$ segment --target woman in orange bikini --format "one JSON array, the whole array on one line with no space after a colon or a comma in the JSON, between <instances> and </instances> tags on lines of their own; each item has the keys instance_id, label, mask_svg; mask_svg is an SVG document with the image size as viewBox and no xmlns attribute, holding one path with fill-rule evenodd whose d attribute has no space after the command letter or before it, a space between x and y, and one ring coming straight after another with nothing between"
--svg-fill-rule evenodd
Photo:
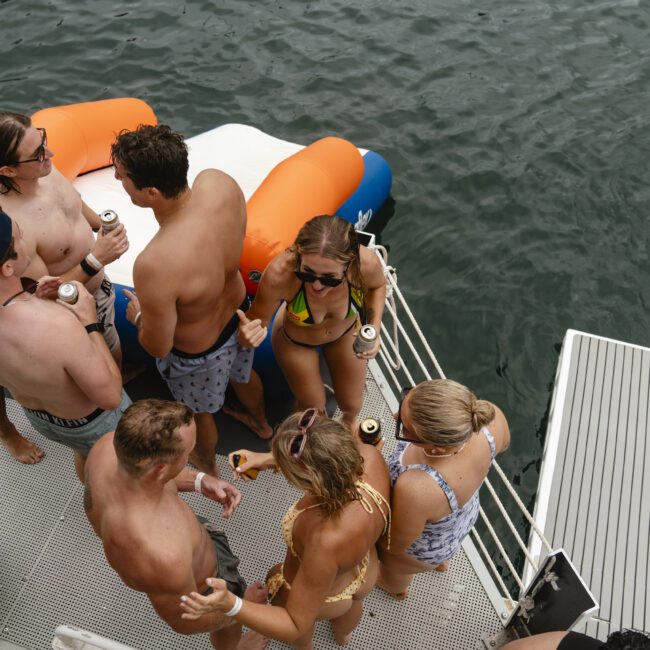
<instances>
[{"instance_id":1,"label":"woman in orange bikini","mask_svg":"<svg viewBox=\"0 0 650 650\"><path fill-rule=\"evenodd\" d=\"M213 594L204 597L195 592L182 598L183 618L195 619L208 612L220 611L266 636L289 643L302 650L311 650L315 620L330 619L337 643L346 644L361 617L363 600L372 588L378 576L378 561L375 543L390 527L389 477L386 465L380 453L375 447L356 442L351 433L343 424L319 415L317 409L311 408L291 416L280 425L274 438L271 454L258 454L245 450L234 452L246 456L247 462L238 467L238 474L244 478L246 469L277 467L291 485L305 493L287 512L282 523L282 531L287 547L284 563L274 566L268 573L267 584L272 607L243 601L227 590L225 582L218 579L209 579Z\"/></svg>"},{"instance_id":2,"label":"woman in orange bikini","mask_svg":"<svg viewBox=\"0 0 650 650\"><path fill-rule=\"evenodd\" d=\"M294 244L270 262L261 279L254 302L246 315L240 312L240 344L257 348L266 337L268 325L280 302L282 302L273 324L272 345L275 356L301 409L313 406L325 411L325 395L319 369L318 347L322 349L331 374L336 401L343 414L344 422L351 428L361 407L367 360L375 356L379 349L379 335L374 349L357 356L352 346L360 324L372 324L379 334L386 293L386 285L380 261L377 256L359 243L353 225L340 217L322 215L309 220L300 230Z\"/></svg>"}]
</instances>

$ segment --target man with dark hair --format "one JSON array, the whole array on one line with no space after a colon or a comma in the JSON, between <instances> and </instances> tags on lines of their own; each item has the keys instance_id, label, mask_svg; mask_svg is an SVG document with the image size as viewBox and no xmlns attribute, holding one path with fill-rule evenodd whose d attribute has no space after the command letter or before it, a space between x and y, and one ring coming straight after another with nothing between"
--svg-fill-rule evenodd
<instances>
[{"instance_id":1,"label":"man with dark hair","mask_svg":"<svg viewBox=\"0 0 650 650\"><path fill-rule=\"evenodd\" d=\"M266 601L266 589L258 583L248 587L236 568L240 560L232 553L225 535L204 519L200 520L178 495L178 491L196 491L224 506L223 517L230 516L242 497L234 485L188 468L186 464L196 439L196 428L191 410L181 403L150 399L137 402L127 409L115 432L107 434L93 448L86 464L84 506L88 519L102 542L107 560L128 587L146 593L159 616L179 634L209 633L213 647L225 650L257 650L266 646L266 640L255 632L241 637L241 625L223 614L203 616L200 621L184 620L179 605L183 594L208 589L206 579L216 576L224 579L232 590L240 596L259 603Z\"/></svg>"},{"instance_id":2,"label":"man with dark hair","mask_svg":"<svg viewBox=\"0 0 650 650\"><path fill-rule=\"evenodd\" d=\"M9 388L13 396L23 407L30 423L41 435L74 449L77 472L81 479L85 458L93 444L108 431L113 431L119 418L131 401L122 388L120 372L103 338L94 300L81 283L75 282L80 296L73 306L40 298L58 286L58 279L45 276L38 284L23 277L30 261L20 226L4 212L0 211L0 370L0 384Z\"/></svg>"},{"instance_id":3,"label":"man with dark hair","mask_svg":"<svg viewBox=\"0 0 650 650\"><path fill-rule=\"evenodd\" d=\"M126 292L130 300L126 317L137 327L140 344L157 360L158 368L175 398L189 406L195 414L198 440L190 461L201 470L216 475L215 453L218 434L213 414L222 408L229 380L248 413L231 413L263 438L271 438L272 430L265 418L261 380L252 370L253 351L240 346L237 341L238 322L237 309L246 310L248 302L239 264L246 227L246 205L241 189L231 177L215 169L207 169L198 174L191 189L187 184L188 161L187 148L181 136L164 125L139 127L136 131L121 134L111 148L115 174L136 206L152 208L159 227L158 232L136 260L133 273L136 294Z\"/></svg>"},{"instance_id":4,"label":"man with dark hair","mask_svg":"<svg viewBox=\"0 0 650 650\"><path fill-rule=\"evenodd\" d=\"M106 235L100 234L95 241L91 228L100 229L99 216L84 203L76 190L52 165L53 152L47 147L47 132L33 127L29 117L18 113L0 112L0 197L3 208L9 212L22 230L30 264L25 271L27 276L37 278L45 275L58 276L63 282L73 280L81 282L95 298L98 320L105 328L104 337L119 366L121 358L120 342L114 323L114 290L102 268L121 256L129 248L126 233L122 225ZM7 418L4 400L0 394L0 440L17 460L26 463L39 462L44 452L21 436Z\"/></svg>"}]
</instances>

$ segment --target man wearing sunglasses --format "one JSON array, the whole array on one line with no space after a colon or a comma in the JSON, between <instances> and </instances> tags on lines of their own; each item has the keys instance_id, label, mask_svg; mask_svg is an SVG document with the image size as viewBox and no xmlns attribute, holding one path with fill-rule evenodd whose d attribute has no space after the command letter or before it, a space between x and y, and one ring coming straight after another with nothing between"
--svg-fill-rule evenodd
<instances>
[{"instance_id":1,"label":"man wearing sunglasses","mask_svg":"<svg viewBox=\"0 0 650 650\"><path fill-rule=\"evenodd\" d=\"M131 403L123 389L120 372L103 338L94 300L81 283L76 283L79 293L78 302L72 306L39 297L59 285L56 278L45 276L39 283L22 281L30 262L24 236L18 223L0 211L0 368L0 382L24 408L25 414L35 430L51 440L73 448L78 476L82 478L85 458L93 444L105 433L114 429L123 410ZM17 445L10 437L7 442Z\"/></svg>"},{"instance_id":2,"label":"man wearing sunglasses","mask_svg":"<svg viewBox=\"0 0 650 650\"><path fill-rule=\"evenodd\" d=\"M261 380L252 370L253 350L244 349L237 341L238 309L247 310L248 302L239 264L246 227L246 205L241 189L231 177L213 168L201 171L190 188L187 181L188 155L182 136L165 125L141 127L118 137L111 150L116 176L135 205L152 208L160 229L136 260L133 271L134 286L137 294L126 292L130 300L126 317L139 329L138 338L144 349L156 358L159 371L176 399L192 409L197 424L197 443L190 459L199 470L216 476L215 456L218 433L213 415L223 407L226 388L229 382L248 413L231 413L264 439L271 438L272 430L265 417Z\"/></svg>"},{"instance_id":3,"label":"man wearing sunglasses","mask_svg":"<svg viewBox=\"0 0 650 650\"><path fill-rule=\"evenodd\" d=\"M114 307L115 295L112 285L104 273L103 267L121 256L129 248L126 233L122 225L106 235L99 234L96 240L91 230L100 228L99 216L86 205L72 185L52 165L53 152L47 147L47 130L34 128L28 116L0 111L0 203L21 227L30 263L24 272L28 277L37 278L47 275L59 277L63 281L77 281L82 283L96 300L98 320L104 325L104 337L118 365L121 360L120 342L114 323ZM27 463L38 462L43 454L37 447L6 445L10 452L17 460ZM7 419L4 401L0 395L0 439L17 440L19 435L15 428Z\"/></svg>"}]
</instances>

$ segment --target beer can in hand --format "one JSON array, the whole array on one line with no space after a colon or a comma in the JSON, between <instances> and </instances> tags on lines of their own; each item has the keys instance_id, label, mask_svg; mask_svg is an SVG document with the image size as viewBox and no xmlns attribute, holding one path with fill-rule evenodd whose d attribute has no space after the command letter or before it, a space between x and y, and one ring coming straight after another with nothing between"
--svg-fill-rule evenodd
<instances>
[{"instance_id":1,"label":"beer can in hand","mask_svg":"<svg viewBox=\"0 0 650 650\"><path fill-rule=\"evenodd\" d=\"M106 210L100 214L100 219L102 228L102 232L105 234L115 229L120 223L119 218L116 212L112 210Z\"/></svg>"},{"instance_id":2,"label":"beer can in hand","mask_svg":"<svg viewBox=\"0 0 650 650\"><path fill-rule=\"evenodd\" d=\"M362 441L367 444L378 445L382 438L380 421L374 418L370 417L361 421L359 427L359 435Z\"/></svg>"},{"instance_id":3,"label":"beer can in hand","mask_svg":"<svg viewBox=\"0 0 650 650\"><path fill-rule=\"evenodd\" d=\"M77 288L74 284L70 283L64 283L59 286L58 291L58 298L64 302L72 305L77 302L79 293Z\"/></svg>"},{"instance_id":4,"label":"beer can in hand","mask_svg":"<svg viewBox=\"0 0 650 650\"><path fill-rule=\"evenodd\" d=\"M366 324L361 327L353 344L353 349L356 354L362 354L371 350L374 348L377 337L377 330L371 325Z\"/></svg>"}]
</instances>

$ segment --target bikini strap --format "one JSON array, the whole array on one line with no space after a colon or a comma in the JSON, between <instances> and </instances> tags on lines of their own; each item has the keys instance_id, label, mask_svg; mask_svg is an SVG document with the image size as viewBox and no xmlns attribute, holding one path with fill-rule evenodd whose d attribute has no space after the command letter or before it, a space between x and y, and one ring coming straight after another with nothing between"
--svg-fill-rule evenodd
<instances>
[{"instance_id":1,"label":"bikini strap","mask_svg":"<svg viewBox=\"0 0 650 650\"><path fill-rule=\"evenodd\" d=\"M302 509L296 508L297 501L289 507L282 521L282 529L285 540L290 549L293 556L298 557L297 553L295 551L293 543L293 529L295 522L299 515L308 510L313 508L320 507L321 503L317 503Z\"/></svg>"},{"instance_id":2,"label":"bikini strap","mask_svg":"<svg viewBox=\"0 0 650 650\"><path fill-rule=\"evenodd\" d=\"M494 439L489 430L486 426L483 426L481 430L484 434L489 444L491 453L491 464L494 459L496 455L496 447Z\"/></svg>"},{"instance_id":3,"label":"bikini strap","mask_svg":"<svg viewBox=\"0 0 650 650\"><path fill-rule=\"evenodd\" d=\"M390 536L391 514L391 508L389 503L379 491L365 481L360 480L355 482L355 486L360 490L365 491L372 500L376 504L384 522L384 526L382 535L388 532L387 549L390 549ZM359 500L362 506L367 513L372 514L373 510L372 505L365 496L359 493ZM382 507L384 504L387 508L385 513Z\"/></svg>"}]
</instances>

